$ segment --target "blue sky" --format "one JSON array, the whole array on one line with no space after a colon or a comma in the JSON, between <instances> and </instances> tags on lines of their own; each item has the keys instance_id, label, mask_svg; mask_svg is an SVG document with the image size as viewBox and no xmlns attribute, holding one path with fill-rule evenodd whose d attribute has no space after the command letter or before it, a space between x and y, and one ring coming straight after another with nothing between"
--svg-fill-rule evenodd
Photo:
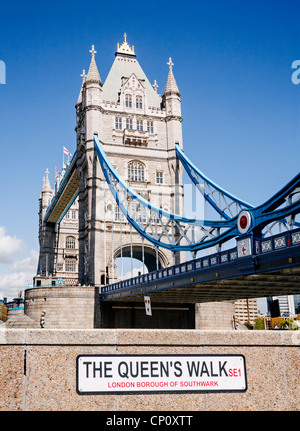
<instances>
[{"instance_id":1,"label":"blue sky","mask_svg":"<svg viewBox=\"0 0 300 431\"><path fill-rule=\"evenodd\" d=\"M56 1L49 2L25 1L3 2L1 7L0 58L6 64L6 85L0 85L1 202L0 221L0 295L13 297L22 288L24 280L32 281L38 249L38 202L45 170L49 169L51 183L54 179L55 167L62 168L63 145L73 153L75 149L75 105L80 90L82 69L88 70L90 59L89 49L93 43L97 51L96 60L103 82L113 62L117 43L123 41L123 33L127 33L129 45L134 45L138 60L151 82L157 80L159 93L164 91L168 70L167 62L171 55L174 65L173 71L182 97L183 132L185 152L206 175L235 195L255 205L264 201L299 172L300 127L300 86L292 83L292 62L300 58L299 2L267 1L155 1L150 2Z\"/></svg>"}]
</instances>

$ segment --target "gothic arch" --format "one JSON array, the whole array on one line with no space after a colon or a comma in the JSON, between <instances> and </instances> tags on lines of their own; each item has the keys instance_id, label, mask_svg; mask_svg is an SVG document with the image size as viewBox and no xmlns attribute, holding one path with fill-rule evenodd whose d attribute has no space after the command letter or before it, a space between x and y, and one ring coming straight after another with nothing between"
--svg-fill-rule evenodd
<instances>
[{"instance_id":1,"label":"gothic arch","mask_svg":"<svg viewBox=\"0 0 300 431\"><path fill-rule=\"evenodd\" d=\"M155 271L157 269L156 256L156 250L150 245L144 244L144 263L147 268L149 272ZM114 261L118 258L123 257L131 257L131 244L122 244L122 255L121 252L121 247L119 247L114 251L113 255ZM132 243L132 257L142 262L143 262L143 247L141 243ZM164 268L170 266L170 263L167 257L163 251L159 249L158 252L158 269Z\"/></svg>"},{"instance_id":2,"label":"gothic arch","mask_svg":"<svg viewBox=\"0 0 300 431\"><path fill-rule=\"evenodd\" d=\"M127 173L128 181L140 182L144 182L145 181L146 169L146 165L142 162L139 160L132 160L128 162L127 167Z\"/></svg>"},{"instance_id":3,"label":"gothic arch","mask_svg":"<svg viewBox=\"0 0 300 431\"><path fill-rule=\"evenodd\" d=\"M68 235L65 240L65 247L66 249L70 249L75 250L76 248L76 240L75 236L71 235Z\"/></svg>"}]
</instances>

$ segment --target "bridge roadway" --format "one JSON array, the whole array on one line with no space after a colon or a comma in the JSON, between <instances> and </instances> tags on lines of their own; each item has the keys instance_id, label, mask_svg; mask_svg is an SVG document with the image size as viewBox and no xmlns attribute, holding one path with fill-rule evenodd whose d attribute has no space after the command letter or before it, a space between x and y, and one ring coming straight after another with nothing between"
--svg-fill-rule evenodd
<instances>
[{"instance_id":1,"label":"bridge roadway","mask_svg":"<svg viewBox=\"0 0 300 431\"><path fill-rule=\"evenodd\" d=\"M78 195L79 187L77 169L77 153L75 153L67 169L55 195L52 200L46 212L44 221L46 222L55 224L60 222Z\"/></svg>"},{"instance_id":2,"label":"bridge roadway","mask_svg":"<svg viewBox=\"0 0 300 431\"><path fill-rule=\"evenodd\" d=\"M160 270L102 287L100 298L103 301L144 302L144 295L151 297L151 301L165 303L193 303L222 301L294 294L300 294L300 229L297 229L266 238L253 241L252 255L246 256L238 256L239 251L237 247Z\"/></svg>"}]
</instances>

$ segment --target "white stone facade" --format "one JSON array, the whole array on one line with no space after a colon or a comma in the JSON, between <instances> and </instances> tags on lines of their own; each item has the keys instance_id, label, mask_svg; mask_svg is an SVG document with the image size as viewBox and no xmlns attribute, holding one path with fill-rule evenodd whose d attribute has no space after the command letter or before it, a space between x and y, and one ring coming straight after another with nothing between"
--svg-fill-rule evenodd
<instances>
[{"instance_id":1,"label":"white stone facade","mask_svg":"<svg viewBox=\"0 0 300 431\"><path fill-rule=\"evenodd\" d=\"M37 275L34 279L35 286L51 286L60 284L67 285L74 285L78 284L78 254L79 250L78 243L78 199L76 199L59 224L52 226L43 222L49 203L54 196L54 192L51 188L48 176L48 171L46 171L46 177L43 183L43 187L40 199L40 205L39 216L40 224L39 231L40 253ZM57 175L56 182L56 187L59 182L59 178Z\"/></svg>"},{"instance_id":2,"label":"white stone facade","mask_svg":"<svg viewBox=\"0 0 300 431\"><path fill-rule=\"evenodd\" d=\"M110 281L116 279L114 260L121 255L121 248L128 257L130 251L136 258L144 254L145 262L149 269L153 268L156 252L151 244L144 243L142 252L142 238L127 225L122 226L114 200L104 180L103 174L94 152L94 134L96 133L108 157L120 176L124 178L133 189L156 206L178 213L182 212L182 193L181 172L176 162L175 143L182 145L181 97L172 70L173 63L169 62L169 75L167 79L166 89L163 95L157 94L157 84L151 85L137 60L133 49L128 45L125 37L124 43L118 47L113 65L103 85L95 60L94 46L91 51L92 57L88 74L83 73L83 82L77 105L77 143L79 182L79 245L80 249L79 272L80 283L100 285L105 283L107 273ZM170 252L159 250L160 266L172 265L174 259Z\"/></svg>"},{"instance_id":3,"label":"white stone facade","mask_svg":"<svg viewBox=\"0 0 300 431\"><path fill-rule=\"evenodd\" d=\"M43 224L43 217L53 193L49 184L44 185L40 202L40 254L39 273L35 280L44 280L52 276L57 281L62 279L67 284L103 285L116 279L115 259L120 256L127 257L131 256L143 261L149 270L155 270L157 265L165 267L181 260L180 254L173 255L165 250L155 250L152 244L145 242L129 225L124 223L107 185L94 149L94 135L96 133L109 159L121 177L137 192L156 206L178 214L183 214L182 169L176 158L175 143L182 145L181 97L173 73L173 62L169 59L169 72L163 94L158 94L156 80L152 86L138 62L133 47L128 46L126 34L122 46L118 44L114 62L103 85L95 59L95 47L91 49L91 61L88 74L82 73L83 82L76 107L77 117L76 131L77 135L77 169L79 185L79 195L71 210L71 218L64 218L59 225L51 226ZM75 240L75 248L71 240ZM73 211L76 217L72 218Z\"/></svg>"}]
</instances>

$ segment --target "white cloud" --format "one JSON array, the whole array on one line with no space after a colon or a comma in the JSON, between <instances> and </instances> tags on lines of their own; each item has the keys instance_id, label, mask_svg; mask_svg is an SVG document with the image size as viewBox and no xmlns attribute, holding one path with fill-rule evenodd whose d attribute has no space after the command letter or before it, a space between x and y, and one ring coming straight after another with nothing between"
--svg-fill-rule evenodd
<instances>
[{"instance_id":1,"label":"white cloud","mask_svg":"<svg viewBox=\"0 0 300 431\"><path fill-rule=\"evenodd\" d=\"M24 244L23 240L11 236L6 233L6 229L4 226L0 226L0 263L11 263L15 260L15 256L20 253L24 252L25 248L25 244Z\"/></svg>"},{"instance_id":2,"label":"white cloud","mask_svg":"<svg viewBox=\"0 0 300 431\"><path fill-rule=\"evenodd\" d=\"M125 272L122 279L121 270L119 267L117 273L119 281L120 280L124 280L128 279L132 277L135 277L141 274L143 274L143 265L139 267L133 267L132 272L130 271L132 270L127 270L126 273ZM148 271L146 267L145 268L144 273L147 273Z\"/></svg>"},{"instance_id":3,"label":"white cloud","mask_svg":"<svg viewBox=\"0 0 300 431\"><path fill-rule=\"evenodd\" d=\"M19 292L24 290L28 284L32 284L33 277L36 273L38 258L38 252L34 250L31 250L30 255L27 257L19 261L17 261L8 269L6 273L0 275L0 293L1 297L6 297L10 300L17 296L18 296Z\"/></svg>"},{"instance_id":4,"label":"white cloud","mask_svg":"<svg viewBox=\"0 0 300 431\"><path fill-rule=\"evenodd\" d=\"M143 264L142 262L138 260L133 258L132 261L130 257L123 257L123 269L122 266L122 261L120 257L115 260L117 272L116 274L119 281L120 280L124 280L129 278L139 276L137 275L145 273L144 274L148 273L148 270L146 266L144 266L144 273L143 270ZM132 270L131 272L131 268L132 266ZM122 278L122 274L123 272L123 276Z\"/></svg>"},{"instance_id":5,"label":"white cloud","mask_svg":"<svg viewBox=\"0 0 300 431\"><path fill-rule=\"evenodd\" d=\"M38 256L38 252L34 250L31 250L30 255L30 256L25 258L25 259L15 262L12 267L12 271L24 271L28 273L29 272L35 272L37 267Z\"/></svg>"}]
</instances>

